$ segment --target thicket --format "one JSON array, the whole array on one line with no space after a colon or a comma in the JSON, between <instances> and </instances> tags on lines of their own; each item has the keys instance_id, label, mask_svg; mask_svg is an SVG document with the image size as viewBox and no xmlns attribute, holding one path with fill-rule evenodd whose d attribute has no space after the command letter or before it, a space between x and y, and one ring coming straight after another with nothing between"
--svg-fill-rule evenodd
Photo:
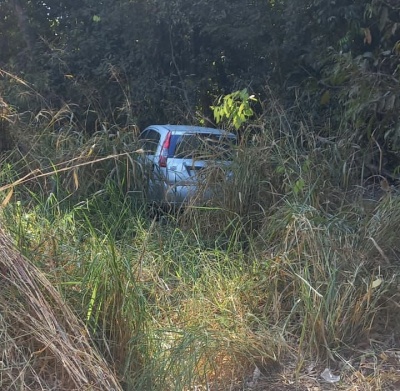
<instances>
[{"instance_id":1,"label":"thicket","mask_svg":"<svg viewBox=\"0 0 400 391\"><path fill-rule=\"evenodd\" d=\"M341 373L343 389L352 384L363 390L387 389L398 380L391 348L398 346L399 246L396 232L400 221L397 185L399 161L399 73L400 11L396 1L247 1L108 1L30 2L5 0L0 4L1 130L1 226L23 256L17 255L5 238L0 257L0 337L0 386L7 389L108 389L116 377L125 389L152 390L183 390L202 386L220 390L247 388L243 379L257 367L264 374L279 373L285 382L315 381L326 365ZM203 207L190 206L181 214L156 220L148 218L142 193L144 176L136 155L138 130L151 122L214 124L238 132L240 139L231 168L233 181L218 188L219 196ZM215 183L219 173L210 168L205 185ZM94 383L97 365L102 382Z\"/></svg>"},{"instance_id":2,"label":"thicket","mask_svg":"<svg viewBox=\"0 0 400 391\"><path fill-rule=\"evenodd\" d=\"M263 375L250 379L255 385L264 376L280 375L281 381L315 384L325 365L340 374L344 389L352 384L364 390L387 389L397 381L391 350L398 340L399 252L397 229L400 220L397 190L362 187L353 148L343 138L334 143L321 144L310 128L293 129L291 117L271 94L263 116L250 122L248 143L239 145L232 166L232 182L218 187L219 196L203 207L188 207L182 214L164 217L159 221L149 219L141 195L141 169L135 158L135 136L122 128L95 134L87 140L74 133L44 133L29 154L17 157L16 153L4 156L1 164L2 196L1 225L27 260L17 255L6 238L0 258L1 308L2 386L11 390L23 387L53 389L107 389L115 374L123 388L146 390L182 390L202 386L221 390L247 388L245 379L257 368ZM98 364L104 372L100 380L94 375ZM107 360L110 372L106 370L98 352ZM208 181L212 184L215 174L211 168Z\"/></svg>"},{"instance_id":3,"label":"thicket","mask_svg":"<svg viewBox=\"0 0 400 391\"><path fill-rule=\"evenodd\" d=\"M377 0L370 1L358 0L247 1L199 1L177 0L166 2L158 0L136 1L43 1L5 0L0 5L0 67L2 71L2 97L9 110L37 114L48 108L63 110L67 106L73 115L68 117L60 116L53 124L55 129L69 129L92 133L116 123L120 126L137 125L141 127L150 123L214 123L211 107L218 97L246 88L263 102L268 95L265 89L272 88L287 110L299 105L298 119L311 125L313 132L331 140L338 136L335 131L344 128L349 129L350 141L362 148L364 165L373 173L397 179L400 126L398 116L399 104L400 12L397 1ZM19 85L18 80L10 78L10 73L24 80L40 94L34 96ZM327 120L333 126L326 129ZM262 107L254 107L261 114Z\"/></svg>"}]
</instances>

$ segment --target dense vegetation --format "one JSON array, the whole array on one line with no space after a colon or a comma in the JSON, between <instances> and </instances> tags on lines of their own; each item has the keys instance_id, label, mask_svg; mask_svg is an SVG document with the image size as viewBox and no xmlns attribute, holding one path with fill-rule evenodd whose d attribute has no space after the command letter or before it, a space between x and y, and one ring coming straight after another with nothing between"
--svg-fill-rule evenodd
<instances>
[{"instance_id":1,"label":"dense vegetation","mask_svg":"<svg viewBox=\"0 0 400 391\"><path fill-rule=\"evenodd\" d=\"M384 168L392 175L398 164L397 154L400 146L399 97L400 16L398 2L383 0L357 0L247 1L202 1L176 0L167 2L158 0L136 1L49 1L5 0L0 5L0 66L3 70L21 78L41 95L33 96L3 72L2 95L6 103L19 112L29 111L36 114L43 109L68 107L75 115L58 118L58 128L65 124L92 132L101 129L101 124L140 125L157 122L214 122L209 108L220 95L247 88L264 100L270 87L288 109L300 105L298 116L304 121L312 123L314 132L332 138L336 137L336 129L346 128L352 136L351 141L365 149L367 162L378 175ZM325 129L328 121L335 130Z\"/></svg>"},{"instance_id":2,"label":"dense vegetation","mask_svg":"<svg viewBox=\"0 0 400 391\"><path fill-rule=\"evenodd\" d=\"M269 381L259 387L274 390L295 382L299 388L318 387L319 375L326 366L342 377L338 389L387 390L399 381L393 349L399 349L399 246L400 202L398 187L400 160L400 7L397 0L334 0L264 1L154 0L55 1L5 0L0 3L0 180L1 184L0 325L0 389L124 389L131 390L244 389L257 387L267 373ZM138 156L137 134L146 124L163 122L217 125L238 133L240 140L231 169L235 172L229 186L220 185L220 196L201 208L192 205L179 214L150 219L143 197L144 175ZM211 168L205 184L215 181L216 172ZM271 374L280 374L276 385Z\"/></svg>"}]
</instances>

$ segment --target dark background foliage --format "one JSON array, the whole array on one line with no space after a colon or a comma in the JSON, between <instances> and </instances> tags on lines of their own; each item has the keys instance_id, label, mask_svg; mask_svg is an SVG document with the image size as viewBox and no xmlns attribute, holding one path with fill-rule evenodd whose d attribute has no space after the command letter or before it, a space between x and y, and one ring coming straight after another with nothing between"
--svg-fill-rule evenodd
<instances>
[{"instance_id":1,"label":"dark background foliage","mask_svg":"<svg viewBox=\"0 0 400 391\"><path fill-rule=\"evenodd\" d=\"M261 101L266 99L265 90L272 91L283 102L286 109L292 109L299 121L309 121L319 135L335 139L346 129L351 136L349 140L363 148L366 164L377 174L385 173L393 179L398 175L400 140L400 87L400 6L396 0L294 0L218 0L108 0L60 1L4 0L0 5L0 69L27 81L42 99L34 98L4 73L1 82L3 100L19 112L40 110L44 105L61 108L66 104L74 108L76 123L86 132L94 132L100 123L137 124L140 128L150 123L168 122L213 123L210 107L218 96L245 88L255 93Z\"/></svg>"}]
</instances>

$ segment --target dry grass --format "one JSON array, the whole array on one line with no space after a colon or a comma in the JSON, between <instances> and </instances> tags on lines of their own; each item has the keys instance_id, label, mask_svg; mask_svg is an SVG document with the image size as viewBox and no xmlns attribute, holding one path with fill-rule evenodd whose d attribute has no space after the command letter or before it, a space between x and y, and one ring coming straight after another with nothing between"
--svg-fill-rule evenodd
<instances>
[{"instance_id":1,"label":"dry grass","mask_svg":"<svg viewBox=\"0 0 400 391\"><path fill-rule=\"evenodd\" d=\"M1 390L80 390L122 390L110 367L93 347L85 327L77 318L43 274L18 252L4 233L0 232L0 372Z\"/></svg>"},{"instance_id":2,"label":"dry grass","mask_svg":"<svg viewBox=\"0 0 400 391\"><path fill-rule=\"evenodd\" d=\"M205 189L214 186L220 196L207 206L187 208L179 217L150 222L128 195L139 192L142 179L140 164L135 160L135 135L131 128L120 129L104 124L92 138L83 137L76 127L69 110L49 115L50 120L38 137L33 148L20 163L10 160L1 172L3 195L2 224L32 261L48 273L50 281L15 249L4 234L0 234L0 378L2 390L102 390L121 389L110 368L114 367L127 389L185 391L191 389L228 390L395 390L399 377L400 334L397 330L399 315L399 250L397 229L400 223L398 194L390 193L366 209L348 198L346 192L357 184L355 155L358 149L336 140L320 139L311 128L291 122L280 107L272 101L271 109L248 134L230 168L235 174L225 183L226 173L216 166L205 170ZM340 383L332 385L321 382L320 374L327 365L342 378ZM88 332L92 334L98 350L93 349ZM260 368L260 376L254 379L255 367ZM30 176L18 182L26 173Z\"/></svg>"}]
</instances>

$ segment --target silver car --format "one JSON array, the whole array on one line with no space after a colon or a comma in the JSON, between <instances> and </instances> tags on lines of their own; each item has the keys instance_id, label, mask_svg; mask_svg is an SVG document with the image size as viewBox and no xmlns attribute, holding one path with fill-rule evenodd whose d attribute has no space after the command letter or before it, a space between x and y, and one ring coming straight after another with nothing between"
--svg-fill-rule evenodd
<instances>
[{"instance_id":1,"label":"silver car","mask_svg":"<svg viewBox=\"0 0 400 391\"><path fill-rule=\"evenodd\" d=\"M204 202L214 196L213 191L206 182L207 174L207 168L222 168L222 178L229 176L226 172L232 157L233 148L237 140L234 134L218 129L196 126L174 125L154 125L147 127L139 136L143 157L143 162L148 174L147 201L163 206L181 206L190 202L197 201Z\"/></svg>"}]
</instances>

